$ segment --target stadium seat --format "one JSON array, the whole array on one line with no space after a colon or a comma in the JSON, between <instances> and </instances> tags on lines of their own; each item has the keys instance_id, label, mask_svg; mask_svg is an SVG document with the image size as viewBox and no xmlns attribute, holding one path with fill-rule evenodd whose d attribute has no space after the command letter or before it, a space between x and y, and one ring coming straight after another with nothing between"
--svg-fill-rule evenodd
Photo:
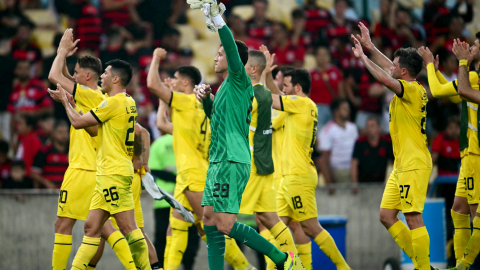
<instances>
[{"instance_id":1,"label":"stadium seat","mask_svg":"<svg viewBox=\"0 0 480 270\"><path fill-rule=\"evenodd\" d=\"M234 14L240 17L244 20L246 21L252 18L254 14L254 9L252 5L240 5L232 8L232 14Z\"/></svg>"},{"instance_id":2,"label":"stadium seat","mask_svg":"<svg viewBox=\"0 0 480 270\"><path fill-rule=\"evenodd\" d=\"M189 9L186 13L188 24L198 31L200 39L210 39L216 37L217 37L218 40L218 34L212 32L207 29L205 21L205 17L201 11L197 10L193 10Z\"/></svg>"},{"instance_id":3,"label":"stadium seat","mask_svg":"<svg viewBox=\"0 0 480 270\"><path fill-rule=\"evenodd\" d=\"M57 26L56 16L46 9L34 9L30 10L25 10L24 13L36 26L37 27L57 27L56 24Z\"/></svg>"},{"instance_id":4,"label":"stadium seat","mask_svg":"<svg viewBox=\"0 0 480 270\"><path fill-rule=\"evenodd\" d=\"M52 46L53 40L57 32L58 31L46 29L38 29L38 28L33 31L32 35L34 40L35 40L37 45L38 45L42 52L42 55L45 57L52 55L55 53L54 47Z\"/></svg>"},{"instance_id":5,"label":"stadium seat","mask_svg":"<svg viewBox=\"0 0 480 270\"><path fill-rule=\"evenodd\" d=\"M197 67L201 70L205 77L205 81L208 83L214 83L217 79L214 70L214 59L217 54L219 46L220 46L220 42L217 37L217 39L203 40L197 40L193 41L190 45L194 56L193 65Z\"/></svg>"},{"instance_id":6,"label":"stadium seat","mask_svg":"<svg viewBox=\"0 0 480 270\"><path fill-rule=\"evenodd\" d=\"M298 4L296 0L272 0L269 5L269 9L267 13L267 17L271 19L276 21L280 21L283 23L290 29L292 28L292 24L291 13L294 9L298 7Z\"/></svg>"},{"instance_id":7,"label":"stadium seat","mask_svg":"<svg viewBox=\"0 0 480 270\"><path fill-rule=\"evenodd\" d=\"M193 41L197 39L198 35L198 33L195 28L190 25L184 25L178 24L176 25L175 26L175 30L176 29L180 32L181 36L180 43L180 48L190 47L190 45Z\"/></svg>"},{"instance_id":8,"label":"stadium seat","mask_svg":"<svg viewBox=\"0 0 480 270\"><path fill-rule=\"evenodd\" d=\"M316 60L314 55L312 54L306 54L304 60L304 64L303 68L310 70L316 67Z\"/></svg>"}]
</instances>

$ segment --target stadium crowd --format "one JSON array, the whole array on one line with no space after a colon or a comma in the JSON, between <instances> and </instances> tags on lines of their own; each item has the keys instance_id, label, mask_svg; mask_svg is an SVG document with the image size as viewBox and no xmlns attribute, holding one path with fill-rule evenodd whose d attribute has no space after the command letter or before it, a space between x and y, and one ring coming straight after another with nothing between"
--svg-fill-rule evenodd
<instances>
[{"instance_id":1,"label":"stadium crowd","mask_svg":"<svg viewBox=\"0 0 480 270\"><path fill-rule=\"evenodd\" d=\"M66 60L71 72L78 56L89 54L99 57L103 63L115 58L126 59L134 68L134 76L127 90L136 100L139 111L138 122L150 131L153 141L161 136L156 126L156 110L159 101L146 90L146 79L154 48L161 46L169 52L161 67L160 74L163 79L172 76L172 70L182 65L195 64L210 66L213 59L205 61L189 44L209 39L193 27L186 2L182 0L163 1L159 4L152 0L71 0L67 1L5 0L0 3L0 83L2 94L0 102L0 184L2 188L58 188L68 164L68 119L60 104L56 104L47 94L49 71L64 28L73 27L75 38L80 40L77 52ZM395 0L381 0L376 20L367 18L366 14L359 16L349 0L334 0L329 10L313 0L308 0L300 6L297 2L288 9L290 17L274 20L268 11L277 1L257 0L226 1L228 23L236 39L244 41L249 48L256 49L264 43L275 56L275 64L280 68L288 65L310 69L312 84L310 96L318 108L318 138L315 156L317 165L327 183L384 181L387 162L393 159L388 130L388 105L393 95L377 82L351 52L352 42L349 34L359 34L357 23L361 21L369 27L375 43L389 58L400 47L427 45L440 59L440 70L449 81L456 78L457 62L451 51L454 37L470 42L473 38L464 25L473 19L472 0L458 0L453 7L446 7L446 0L430 0L424 4L422 17ZM438 174L457 174L460 158L458 150L459 130L457 118L461 108L447 99L431 99L428 105L427 132L434 158L441 168ZM218 87L220 78L204 74L204 81ZM429 92L425 71L418 79ZM242 9L246 3L251 10ZM380 160L383 166L376 166Z\"/></svg>"}]
</instances>

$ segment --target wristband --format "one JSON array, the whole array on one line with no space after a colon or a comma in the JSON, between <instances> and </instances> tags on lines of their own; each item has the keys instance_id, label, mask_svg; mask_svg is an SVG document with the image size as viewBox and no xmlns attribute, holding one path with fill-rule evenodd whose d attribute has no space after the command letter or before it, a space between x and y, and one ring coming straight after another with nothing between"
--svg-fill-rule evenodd
<instances>
[{"instance_id":1,"label":"wristband","mask_svg":"<svg viewBox=\"0 0 480 270\"><path fill-rule=\"evenodd\" d=\"M215 24L219 29L223 27L225 24L226 26L226 24L223 19L221 15L218 15L212 18L212 19Z\"/></svg>"},{"instance_id":2,"label":"wristband","mask_svg":"<svg viewBox=\"0 0 480 270\"><path fill-rule=\"evenodd\" d=\"M460 60L459 61L459 66L468 66L468 60L464 59Z\"/></svg>"}]
</instances>

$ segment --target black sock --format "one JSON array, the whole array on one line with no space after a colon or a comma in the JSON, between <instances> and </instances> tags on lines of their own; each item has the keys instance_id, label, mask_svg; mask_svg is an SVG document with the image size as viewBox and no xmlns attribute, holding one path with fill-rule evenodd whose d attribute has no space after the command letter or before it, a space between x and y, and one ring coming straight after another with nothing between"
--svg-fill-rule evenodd
<instances>
[{"instance_id":1,"label":"black sock","mask_svg":"<svg viewBox=\"0 0 480 270\"><path fill-rule=\"evenodd\" d=\"M151 264L151 266L152 270L156 269L160 269L161 268L159 262L158 262Z\"/></svg>"}]
</instances>

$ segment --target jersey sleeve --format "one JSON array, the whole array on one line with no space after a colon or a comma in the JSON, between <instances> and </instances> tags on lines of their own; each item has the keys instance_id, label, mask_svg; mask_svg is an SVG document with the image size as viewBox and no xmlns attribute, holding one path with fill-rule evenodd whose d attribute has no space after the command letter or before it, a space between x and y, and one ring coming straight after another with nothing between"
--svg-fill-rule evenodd
<instances>
[{"instance_id":1,"label":"jersey sleeve","mask_svg":"<svg viewBox=\"0 0 480 270\"><path fill-rule=\"evenodd\" d=\"M79 84L75 84L73 92L73 96L76 103L82 106L87 108L87 110L93 109L94 108L106 98L102 93L101 91L95 90L92 89L84 85Z\"/></svg>"},{"instance_id":2,"label":"jersey sleeve","mask_svg":"<svg viewBox=\"0 0 480 270\"><path fill-rule=\"evenodd\" d=\"M107 121L110 119L123 113L123 107L122 107L117 99L112 97L109 97L103 101L96 107L90 111L94 117L98 122L98 123L102 123Z\"/></svg>"},{"instance_id":3,"label":"jersey sleeve","mask_svg":"<svg viewBox=\"0 0 480 270\"><path fill-rule=\"evenodd\" d=\"M187 106L194 102L195 104L196 99L194 95L186 95L183 93L176 92L172 92L172 95L169 104L170 107L180 111L187 109L185 108L190 108L190 106Z\"/></svg>"},{"instance_id":4,"label":"jersey sleeve","mask_svg":"<svg viewBox=\"0 0 480 270\"><path fill-rule=\"evenodd\" d=\"M402 90L402 92L399 96L403 102L409 103L410 104L419 100L418 97L419 93L417 87L414 85L418 83L419 82L408 82L400 79L398 80L401 84Z\"/></svg>"},{"instance_id":5,"label":"jersey sleeve","mask_svg":"<svg viewBox=\"0 0 480 270\"><path fill-rule=\"evenodd\" d=\"M442 83L442 81L445 82L446 80L440 72L435 72L435 68L433 63L430 63L427 67L428 81L431 93L432 93L433 97L438 98L454 96L458 95L457 89L456 82L452 82Z\"/></svg>"},{"instance_id":6,"label":"jersey sleeve","mask_svg":"<svg viewBox=\"0 0 480 270\"><path fill-rule=\"evenodd\" d=\"M283 127L285 123L286 115L286 113L281 111L275 110L273 110L272 115L272 126L273 130L277 130Z\"/></svg>"},{"instance_id":7,"label":"jersey sleeve","mask_svg":"<svg viewBox=\"0 0 480 270\"><path fill-rule=\"evenodd\" d=\"M295 95L288 95L286 96L280 96L281 110L290 113L300 113L304 111L305 107L305 100Z\"/></svg>"},{"instance_id":8,"label":"jersey sleeve","mask_svg":"<svg viewBox=\"0 0 480 270\"><path fill-rule=\"evenodd\" d=\"M229 28L225 25L220 29L218 31L222 45L224 49L226 55L228 66L229 74L228 79L235 85L239 86L232 89L238 89L247 90L250 88L244 87L251 84L250 80L246 73L244 65L241 59L233 36Z\"/></svg>"}]
</instances>

